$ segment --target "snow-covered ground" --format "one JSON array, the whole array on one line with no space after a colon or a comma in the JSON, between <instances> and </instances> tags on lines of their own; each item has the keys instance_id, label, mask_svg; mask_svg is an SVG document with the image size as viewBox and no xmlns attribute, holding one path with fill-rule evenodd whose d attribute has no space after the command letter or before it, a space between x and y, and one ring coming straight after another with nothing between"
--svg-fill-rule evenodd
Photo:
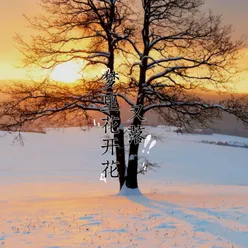
<instances>
[{"instance_id":1,"label":"snow-covered ground","mask_svg":"<svg viewBox=\"0 0 248 248\"><path fill-rule=\"evenodd\" d=\"M248 139L218 135L209 136L203 135L178 135L163 128L148 128L146 132L163 137L163 141L158 141L145 158L158 163L160 167L143 175L139 175L139 187L143 195L117 196L119 184L116 178L108 177L106 183L100 180L100 174L103 169L102 163L115 158L110 155L103 155L103 130L96 127L89 132L83 132L76 128L71 128L60 131L49 130L47 134L36 134L24 133L25 143L24 148L17 144L12 145L13 136L0 132L0 248L15 248L30 247L34 248L107 247L149 247L215 248L248 247L248 149L198 143L203 140L215 141L248 143ZM140 149L142 155L143 144Z\"/></svg>"}]
</instances>

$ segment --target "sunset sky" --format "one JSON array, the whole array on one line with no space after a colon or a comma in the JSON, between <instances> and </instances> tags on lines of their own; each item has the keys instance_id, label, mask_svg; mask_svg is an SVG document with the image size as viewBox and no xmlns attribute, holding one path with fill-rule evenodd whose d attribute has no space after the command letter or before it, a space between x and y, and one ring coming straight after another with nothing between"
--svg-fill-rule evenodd
<instances>
[{"instance_id":1,"label":"sunset sky","mask_svg":"<svg viewBox=\"0 0 248 248\"><path fill-rule=\"evenodd\" d=\"M25 14L29 16L36 15L39 11L39 7L36 0L11 0L5 1L1 0L0 3L0 53L0 80L11 79L22 79L26 78L27 72L25 69L18 69L14 67L20 65L20 55L15 46L13 40L14 33L15 31L21 34L24 34L28 36L31 34L29 29L25 28L26 23L22 15ZM238 38L242 35L248 36L248 19L247 15L248 5L248 0L206 0L205 8L207 9L211 8L214 12L223 16L224 23L228 24L232 24L235 30L234 38ZM240 77L240 82L237 86L237 90L243 92L248 92L248 73L243 73ZM240 65L248 67L248 49L244 52L244 56L240 61Z\"/></svg>"}]
</instances>

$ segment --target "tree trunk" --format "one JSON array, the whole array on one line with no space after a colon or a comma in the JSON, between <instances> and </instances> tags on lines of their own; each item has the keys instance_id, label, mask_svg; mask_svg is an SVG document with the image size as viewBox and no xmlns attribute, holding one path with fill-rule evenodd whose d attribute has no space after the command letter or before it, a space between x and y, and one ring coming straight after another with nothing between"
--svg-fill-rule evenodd
<instances>
[{"instance_id":1,"label":"tree trunk","mask_svg":"<svg viewBox=\"0 0 248 248\"><path fill-rule=\"evenodd\" d=\"M139 145L131 144L130 145L130 149L128 163L127 175L126 180L126 184L127 188L129 188L133 189L138 188L137 172L138 170L138 151Z\"/></svg>"},{"instance_id":2,"label":"tree trunk","mask_svg":"<svg viewBox=\"0 0 248 248\"><path fill-rule=\"evenodd\" d=\"M135 140L131 140L129 152L128 164L126 180L126 184L127 188L135 189L138 188L137 171L138 173L138 157L139 143L137 144L133 141ZM134 117L133 125L136 127L140 125L141 125L141 121L136 117L135 119ZM141 112L141 117L143 117L143 115Z\"/></svg>"},{"instance_id":3,"label":"tree trunk","mask_svg":"<svg viewBox=\"0 0 248 248\"><path fill-rule=\"evenodd\" d=\"M116 158L118 171L119 177L120 191L125 182L125 174L126 168L125 159L125 155L124 138L124 129L119 128L119 134L115 134L115 138L117 138L118 142L117 140L118 147L116 147Z\"/></svg>"},{"instance_id":4,"label":"tree trunk","mask_svg":"<svg viewBox=\"0 0 248 248\"><path fill-rule=\"evenodd\" d=\"M142 65L140 66L139 85L138 95L136 103L136 105L139 105L144 106L144 102L143 85L145 85L146 81L146 75L148 59L147 57L149 54L149 46L148 48L149 40L149 20L145 15L144 22L144 27L142 31L143 40L144 44L144 57L142 60ZM127 172L126 183L127 188L135 189L138 188L138 182L137 178L138 174L138 154L139 144L136 144L132 141L130 144L130 146L128 164ZM140 118L135 117L132 124L133 126L137 127L141 125L141 117L142 119L144 115L143 108L139 114ZM149 5L149 0L148 3Z\"/></svg>"},{"instance_id":5,"label":"tree trunk","mask_svg":"<svg viewBox=\"0 0 248 248\"><path fill-rule=\"evenodd\" d=\"M125 182L125 173L126 169L125 158L124 134L124 129L121 123L121 120L120 111L110 111L111 116L113 116L117 119L113 122L114 129L113 127L114 132L119 131L119 133L115 133L114 136L116 140L115 144L117 145L115 150L116 152L116 158L117 168L119 177L120 191ZM109 51L110 55L108 61L108 67L112 73L114 70L114 49L112 44L112 38L110 34L108 34L109 42ZM114 17L114 13L115 9L114 8L114 4L112 4L111 7L111 18L113 21ZM113 94L113 88L109 88L106 92ZM116 104L117 103L118 108L119 108L119 104L117 100Z\"/></svg>"}]
</instances>

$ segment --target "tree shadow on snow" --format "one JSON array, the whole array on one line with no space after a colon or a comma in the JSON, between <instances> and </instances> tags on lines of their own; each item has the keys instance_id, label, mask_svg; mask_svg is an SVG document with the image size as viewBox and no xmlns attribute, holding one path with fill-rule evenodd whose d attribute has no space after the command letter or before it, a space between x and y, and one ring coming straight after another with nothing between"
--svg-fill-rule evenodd
<instances>
[{"instance_id":1,"label":"tree shadow on snow","mask_svg":"<svg viewBox=\"0 0 248 248\"><path fill-rule=\"evenodd\" d=\"M125 195L131 201L141 205L147 208L158 211L165 215L170 216L187 223L191 225L193 230L196 232L203 232L208 233L214 236L220 237L235 244L243 246L248 247L248 232L243 232L225 227L219 223L216 222L216 219L212 220L201 219L198 215L199 215L199 211L197 211L193 208L189 208L187 209L196 213L197 214L188 214L183 211L183 207L179 205L170 203L166 201L161 201L150 199L144 195Z\"/></svg>"}]
</instances>

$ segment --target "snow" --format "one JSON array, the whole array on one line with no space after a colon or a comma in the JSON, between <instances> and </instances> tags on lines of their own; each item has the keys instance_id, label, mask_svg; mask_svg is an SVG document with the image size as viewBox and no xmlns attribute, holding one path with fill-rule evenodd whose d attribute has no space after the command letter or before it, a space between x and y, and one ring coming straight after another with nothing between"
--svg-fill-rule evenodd
<instances>
[{"instance_id":1,"label":"snow","mask_svg":"<svg viewBox=\"0 0 248 248\"><path fill-rule=\"evenodd\" d=\"M137 195L141 195L141 193L139 189L131 189L126 187L126 184L124 184L121 190L118 194L118 195L122 196Z\"/></svg>"},{"instance_id":2,"label":"snow","mask_svg":"<svg viewBox=\"0 0 248 248\"><path fill-rule=\"evenodd\" d=\"M168 128L162 126L155 128L147 127L147 133L165 137L163 141L157 140L156 144L150 151L149 155L142 153L144 145L140 145L140 157L159 163L160 167L143 175L139 175L139 189L128 189L124 185L122 191L118 192L119 187L117 178L107 177L107 183L99 180L103 168L102 163L115 158L109 154L100 155L105 151L102 147L104 134L100 127L93 127L90 132L75 128L69 128L62 131L48 130L47 134L29 133L24 133L24 148L17 144L12 145L14 136L0 132L0 210L0 247L37 248L120 247L160 247L165 248L176 247L203 248L207 247L244 248L248 247L248 150L244 148L221 146L199 143L203 140L236 143L248 143L248 139L222 135L184 135L173 133L174 128Z\"/></svg>"},{"instance_id":3,"label":"snow","mask_svg":"<svg viewBox=\"0 0 248 248\"><path fill-rule=\"evenodd\" d=\"M122 97L130 106L134 106L135 105L126 95L119 93L115 95Z\"/></svg>"},{"instance_id":4,"label":"snow","mask_svg":"<svg viewBox=\"0 0 248 248\"><path fill-rule=\"evenodd\" d=\"M124 128L122 124L123 123L120 123L119 128L120 130L124 130Z\"/></svg>"},{"instance_id":5,"label":"snow","mask_svg":"<svg viewBox=\"0 0 248 248\"><path fill-rule=\"evenodd\" d=\"M130 162L131 160L135 160L136 156L137 155L131 154L129 157Z\"/></svg>"}]
</instances>

